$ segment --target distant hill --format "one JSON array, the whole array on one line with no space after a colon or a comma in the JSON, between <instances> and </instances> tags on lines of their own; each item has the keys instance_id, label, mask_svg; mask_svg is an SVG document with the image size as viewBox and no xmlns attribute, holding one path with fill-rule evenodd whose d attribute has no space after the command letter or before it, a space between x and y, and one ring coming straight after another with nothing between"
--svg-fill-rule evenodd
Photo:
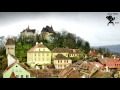
<instances>
[{"instance_id":1,"label":"distant hill","mask_svg":"<svg viewBox=\"0 0 120 90\"><path fill-rule=\"evenodd\" d=\"M92 48L98 48L102 47L103 48L107 48L111 51L113 52L117 52L120 53L120 45L108 45L104 46L95 46Z\"/></svg>"}]
</instances>

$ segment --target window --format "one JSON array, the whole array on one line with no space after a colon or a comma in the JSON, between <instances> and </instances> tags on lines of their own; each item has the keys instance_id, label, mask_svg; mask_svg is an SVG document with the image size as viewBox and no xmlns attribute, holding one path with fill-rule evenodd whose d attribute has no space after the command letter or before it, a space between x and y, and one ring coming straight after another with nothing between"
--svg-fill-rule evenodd
<instances>
[{"instance_id":1,"label":"window","mask_svg":"<svg viewBox=\"0 0 120 90\"><path fill-rule=\"evenodd\" d=\"M36 52L35 55L36 57Z\"/></svg>"},{"instance_id":2,"label":"window","mask_svg":"<svg viewBox=\"0 0 120 90\"><path fill-rule=\"evenodd\" d=\"M40 52L40 49L39 50Z\"/></svg>"},{"instance_id":3,"label":"window","mask_svg":"<svg viewBox=\"0 0 120 90\"><path fill-rule=\"evenodd\" d=\"M49 54L46 55L49 56Z\"/></svg>"},{"instance_id":4,"label":"window","mask_svg":"<svg viewBox=\"0 0 120 90\"><path fill-rule=\"evenodd\" d=\"M17 72L18 72L18 70L14 70Z\"/></svg>"},{"instance_id":5,"label":"window","mask_svg":"<svg viewBox=\"0 0 120 90\"><path fill-rule=\"evenodd\" d=\"M29 78L29 75L26 75L26 78Z\"/></svg>"},{"instance_id":6,"label":"window","mask_svg":"<svg viewBox=\"0 0 120 90\"><path fill-rule=\"evenodd\" d=\"M20 72L22 72L21 68L19 71Z\"/></svg>"},{"instance_id":7,"label":"window","mask_svg":"<svg viewBox=\"0 0 120 90\"><path fill-rule=\"evenodd\" d=\"M40 56L40 53L38 53L38 56Z\"/></svg>"},{"instance_id":8,"label":"window","mask_svg":"<svg viewBox=\"0 0 120 90\"><path fill-rule=\"evenodd\" d=\"M44 56L44 54L41 55Z\"/></svg>"},{"instance_id":9,"label":"window","mask_svg":"<svg viewBox=\"0 0 120 90\"><path fill-rule=\"evenodd\" d=\"M16 67L17 67L17 66L16 65Z\"/></svg>"},{"instance_id":10,"label":"window","mask_svg":"<svg viewBox=\"0 0 120 90\"><path fill-rule=\"evenodd\" d=\"M45 51L45 49L42 50Z\"/></svg>"},{"instance_id":11,"label":"window","mask_svg":"<svg viewBox=\"0 0 120 90\"><path fill-rule=\"evenodd\" d=\"M23 78L23 75L21 75L21 78Z\"/></svg>"},{"instance_id":12,"label":"window","mask_svg":"<svg viewBox=\"0 0 120 90\"><path fill-rule=\"evenodd\" d=\"M16 75L16 78L19 78L19 75Z\"/></svg>"}]
</instances>

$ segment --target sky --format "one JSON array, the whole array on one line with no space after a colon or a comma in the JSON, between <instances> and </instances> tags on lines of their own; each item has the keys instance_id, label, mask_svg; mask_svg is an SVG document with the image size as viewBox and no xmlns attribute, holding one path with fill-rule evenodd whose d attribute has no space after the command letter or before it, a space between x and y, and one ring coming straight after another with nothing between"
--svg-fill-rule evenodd
<instances>
[{"instance_id":1,"label":"sky","mask_svg":"<svg viewBox=\"0 0 120 90\"><path fill-rule=\"evenodd\" d=\"M4 37L11 36L15 36L20 35L20 32L27 28L29 24L30 29L36 29L37 32L40 33L43 27L46 27L46 25L51 26L52 24L53 29L56 31L60 31L65 30L71 33L76 34L76 36L79 36L90 43L90 46L96 46L113 45L120 44L120 12L0 12L0 36L6 36ZM113 21L115 25L109 24L109 26L107 26L108 22L109 22L106 16L111 15L116 19Z\"/></svg>"}]
</instances>

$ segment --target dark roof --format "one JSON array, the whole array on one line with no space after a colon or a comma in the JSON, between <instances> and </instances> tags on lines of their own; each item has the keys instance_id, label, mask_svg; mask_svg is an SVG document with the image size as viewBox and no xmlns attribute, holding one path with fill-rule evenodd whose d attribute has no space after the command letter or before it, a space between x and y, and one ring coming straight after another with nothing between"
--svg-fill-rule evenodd
<instances>
[{"instance_id":1,"label":"dark roof","mask_svg":"<svg viewBox=\"0 0 120 90\"><path fill-rule=\"evenodd\" d=\"M55 48L51 51L54 53L66 53L64 52L68 53L69 51L69 49L67 48Z\"/></svg>"},{"instance_id":2,"label":"dark roof","mask_svg":"<svg viewBox=\"0 0 120 90\"><path fill-rule=\"evenodd\" d=\"M56 58L53 60L64 60L62 59L66 60L67 58L67 60L70 59L61 54L57 54Z\"/></svg>"},{"instance_id":3,"label":"dark roof","mask_svg":"<svg viewBox=\"0 0 120 90\"><path fill-rule=\"evenodd\" d=\"M52 27L51 25L51 27L47 26L44 28L44 26L41 32L46 32L53 33L54 31Z\"/></svg>"},{"instance_id":4,"label":"dark roof","mask_svg":"<svg viewBox=\"0 0 120 90\"><path fill-rule=\"evenodd\" d=\"M15 41L13 39L9 38L10 39L7 39L6 45L15 45Z\"/></svg>"},{"instance_id":5,"label":"dark roof","mask_svg":"<svg viewBox=\"0 0 120 90\"><path fill-rule=\"evenodd\" d=\"M69 49L69 53L80 53L80 50L78 49Z\"/></svg>"},{"instance_id":6,"label":"dark roof","mask_svg":"<svg viewBox=\"0 0 120 90\"><path fill-rule=\"evenodd\" d=\"M26 32L30 32L35 33L36 29L30 29L28 25L28 28L24 29L21 33Z\"/></svg>"}]
</instances>

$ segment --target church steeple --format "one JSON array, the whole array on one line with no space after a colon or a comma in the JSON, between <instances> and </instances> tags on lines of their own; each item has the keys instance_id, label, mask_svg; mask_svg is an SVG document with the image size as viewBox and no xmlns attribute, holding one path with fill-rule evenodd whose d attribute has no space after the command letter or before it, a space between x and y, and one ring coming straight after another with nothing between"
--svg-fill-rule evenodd
<instances>
[{"instance_id":1,"label":"church steeple","mask_svg":"<svg viewBox=\"0 0 120 90\"><path fill-rule=\"evenodd\" d=\"M29 27L29 26L29 24L27 30L31 29Z\"/></svg>"}]
</instances>

